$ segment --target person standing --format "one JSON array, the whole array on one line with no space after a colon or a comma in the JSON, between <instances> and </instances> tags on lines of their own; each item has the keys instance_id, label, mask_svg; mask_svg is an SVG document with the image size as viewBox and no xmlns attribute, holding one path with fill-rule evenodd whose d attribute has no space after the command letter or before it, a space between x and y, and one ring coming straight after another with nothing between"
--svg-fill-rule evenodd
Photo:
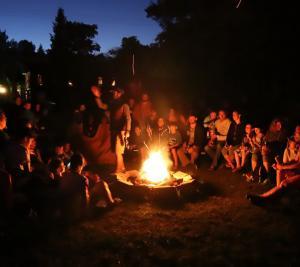
<instances>
[{"instance_id":1,"label":"person standing","mask_svg":"<svg viewBox=\"0 0 300 267\"><path fill-rule=\"evenodd\" d=\"M125 172L125 166L123 157L127 140L129 138L131 129L131 118L130 109L128 105L123 98L124 92L121 88L114 88L112 92L113 92L113 99L110 106L110 118L111 140L111 146L116 155L117 161L115 172Z\"/></svg>"}]
</instances>

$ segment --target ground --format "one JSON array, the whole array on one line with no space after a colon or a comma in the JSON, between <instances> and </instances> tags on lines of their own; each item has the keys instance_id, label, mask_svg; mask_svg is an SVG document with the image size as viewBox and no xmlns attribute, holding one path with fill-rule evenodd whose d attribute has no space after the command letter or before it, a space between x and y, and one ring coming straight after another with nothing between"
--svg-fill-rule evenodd
<instances>
[{"instance_id":1,"label":"ground","mask_svg":"<svg viewBox=\"0 0 300 267\"><path fill-rule=\"evenodd\" d=\"M96 218L70 225L52 225L48 222L30 221L1 229L0 236L2 247L2 266L158 266L300 266L300 248L298 244L300 229L300 218L297 207L293 200L285 198L274 206L268 208L264 208L251 205L245 198L246 191L261 192L266 190L268 186L249 184L243 180L240 174L233 174L228 170L224 169L213 172L208 172L206 162L199 167L198 175L204 182L198 198L192 202L188 202L178 206L168 207L145 201L124 201L116 207Z\"/></svg>"}]
</instances>

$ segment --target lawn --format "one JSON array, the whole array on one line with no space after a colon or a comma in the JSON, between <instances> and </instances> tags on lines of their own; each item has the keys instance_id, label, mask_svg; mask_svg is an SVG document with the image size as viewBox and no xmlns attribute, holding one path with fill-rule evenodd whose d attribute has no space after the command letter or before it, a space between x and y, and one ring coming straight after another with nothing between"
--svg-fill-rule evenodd
<instances>
[{"instance_id":1,"label":"lawn","mask_svg":"<svg viewBox=\"0 0 300 267\"><path fill-rule=\"evenodd\" d=\"M269 186L249 184L243 180L240 174L233 174L228 170L224 169L213 172L207 172L207 165L203 164L199 169L198 177L205 182L200 187L199 195L196 200L179 205L165 206L145 201L129 201L125 199L122 203L98 217L67 226L32 220L24 222L17 222L13 225L2 227L0 234L2 261L1 266L255 266L300 266L300 247L298 243L300 230L300 217L297 204L293 199L285 198L271 207L257 207L252 205L244 198L247 191L262 192Z\"/></svg>"}]
</instances>

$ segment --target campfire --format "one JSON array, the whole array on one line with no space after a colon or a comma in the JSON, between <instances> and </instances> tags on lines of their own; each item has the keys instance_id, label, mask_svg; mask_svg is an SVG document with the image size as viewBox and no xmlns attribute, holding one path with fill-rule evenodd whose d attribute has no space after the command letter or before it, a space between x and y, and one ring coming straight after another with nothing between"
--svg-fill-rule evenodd
<instances>
[{"instance_id":1,"label":"campfire","mask_svg":"<svg viewBox=\"0 0 300 267\"><path fill-rule=\"evenodd\" d=\"M128 171L124 173L117 173L116 176L118 181L125 183L129 185L138 186L144 186L152 188L165 187L173 187L193 182L194 180L191 175L180 171L175 172L170 170L171 162L168 157L161 150L158 150L150 152L148 159L143 162L142 167L140 171L134 170Z\"/></svg>"}]
</instances>

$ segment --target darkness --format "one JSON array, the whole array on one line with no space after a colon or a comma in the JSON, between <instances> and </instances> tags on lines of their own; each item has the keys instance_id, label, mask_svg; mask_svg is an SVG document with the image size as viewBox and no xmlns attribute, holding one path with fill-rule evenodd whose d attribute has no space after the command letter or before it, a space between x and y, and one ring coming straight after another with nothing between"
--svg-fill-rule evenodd
<instances>
[{"instance_id":1,"label":"darkness","mask_svg":"<svg viewBox=\"0 0 300 267\"><path fill-rule=\"evenodd\" d=\"M69 29L58 24L57 29L53 28L50 50L35 52L32 42L15 42L3 32L1 32L0 53L1 57L0 70L0 77L15 88L17 83L23 83L22 71L31 71L33 91L42 88L34 89L35 78L38 73L42 74L44 81L43 89L64 109L69 107L60 104L66 96L72 96L73 105L77 104L91 84L95 83L99 75L104 78L104 87L109 88L111 80L116 79L118 85L127 88L131 81L141 81L143 89L150 92L158 106L173 105L186 111L197 110L202 116L210 109L224 108L228 110L241 109L249 119L255 119L265 123L278 116L293 124L298 121L299 108L297 96L299 85L297 65L299 26L296 8L281 1L242 1L237 9L237 1L220 1L197 0L182 1L161 0L152 2L145 10L149 20L155 20L163 31L157 35L155 43L144 45L134 36L123 38L121 46L112 50L107 54L100 54L95 38L99 32L97 25L80 23L86 26ZM135 76L131 75L132 54L135 54ZM74 82L74 91L70 90L66 85L70 79ZM67 21L76 24L72 19L65 17Z\"/></svg>"}]
</instances>

